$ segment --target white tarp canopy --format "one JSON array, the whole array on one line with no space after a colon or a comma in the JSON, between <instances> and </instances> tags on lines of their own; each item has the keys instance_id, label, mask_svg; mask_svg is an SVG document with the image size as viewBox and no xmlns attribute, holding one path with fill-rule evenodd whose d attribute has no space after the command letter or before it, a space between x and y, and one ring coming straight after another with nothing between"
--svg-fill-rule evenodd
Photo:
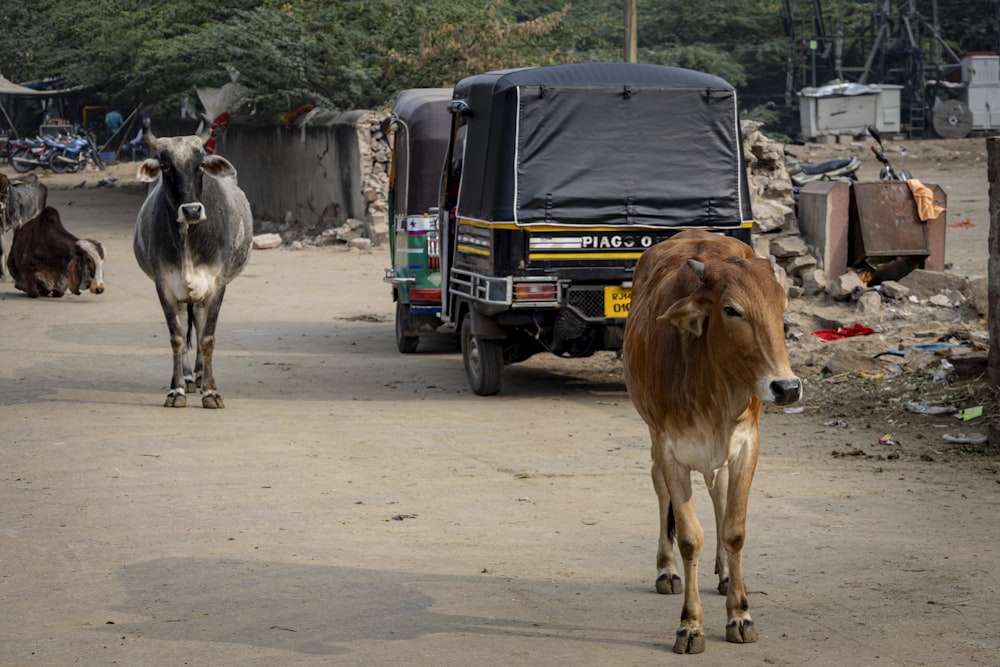
<instances>
[{"instance_id":1,"label":"white tarp canopy","mask_svg":"<svg viewBox=\"0 0 1000 667\"><path fill-rule=\"evenodd\" d=\"M82 90L83 86L70 89L48 90L38 90L20 85L12 82L0 73L0 97L6 96L15 97L51 98ZM0 114L7 124L13 128L13 122L10 118L4 104L0 101Z\"/></svg>"},{"instance_id":2,"label":"white tarp canopy","mask_svg":"<svg viewBox=\"0 0 1000 667\"><path fill-rule=\"evenodd\" d=\"M50 95L50 92L36 90L19 85L10 81L0 73L0 95L18 95L29 96Z\"/></svg>"},{"instance_id":3,"label":"white tarp canopy","mask_svg":"<svg viewBox=\"0 0 1000 667\"><path fill-rule=\"evenodd\" d=\"M0 73L0 95L26 96L35 97L50 97L77 91L82 89L82 87L68 89L48 90L50 89L39 90L19 85L9 80Z\"/></svg>"}]
</instances>

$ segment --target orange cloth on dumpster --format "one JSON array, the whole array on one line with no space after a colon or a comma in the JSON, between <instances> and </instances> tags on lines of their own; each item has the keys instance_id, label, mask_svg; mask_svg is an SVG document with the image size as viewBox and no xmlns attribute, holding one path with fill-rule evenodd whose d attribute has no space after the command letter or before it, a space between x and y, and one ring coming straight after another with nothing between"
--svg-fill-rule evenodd
<instances>
[{"instance_id":1,"label":"orange cloth on dumpster","mask_svg":"<svg viewBox=\"0 0 1000 667\"><path fill-rule=\"evenodd\" d=\"M945 209L937 205L934 201L932 192L930 188L924 185L918 179L907 179L907 183L913 195L917 208L919 217L923 222L937 218Z\"/></svg>"}]
</instances>

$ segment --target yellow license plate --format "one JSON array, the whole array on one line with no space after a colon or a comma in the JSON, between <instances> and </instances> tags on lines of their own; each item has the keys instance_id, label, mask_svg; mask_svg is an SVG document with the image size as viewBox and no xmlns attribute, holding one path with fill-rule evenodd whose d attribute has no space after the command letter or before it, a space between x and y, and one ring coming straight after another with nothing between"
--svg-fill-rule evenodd
<instances>
[{"instance_id":1,"label":"yellow license plate","mask_svg":"<svg viewBox=\"0 0 1000 667\"><path fill-rule=\"evenodd\" d=\"M609 317L620 318L627 317L631 300L631 289L614 286L608 286L604 288L604 309L605 317Z\"/></svg>"}]
</instances>

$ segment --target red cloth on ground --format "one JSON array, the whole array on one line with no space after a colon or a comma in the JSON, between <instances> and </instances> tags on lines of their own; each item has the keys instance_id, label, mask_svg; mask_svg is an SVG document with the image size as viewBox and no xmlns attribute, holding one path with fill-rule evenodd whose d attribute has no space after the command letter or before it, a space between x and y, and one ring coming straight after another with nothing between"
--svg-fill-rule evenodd
<instances>
[{"instance_id":1,"label":"red cloth on ground","mask_svg":"<svg viewBox=\"0 0 1000 667\"><path fill-rule=\"evenodd\" d=\"M850 327L843 327L836 329L825 329L814 331L813 334L824 340L834 340L856 336L869 335L874 333L875 330L857 323Z\"/></svg>"}]
</instances>

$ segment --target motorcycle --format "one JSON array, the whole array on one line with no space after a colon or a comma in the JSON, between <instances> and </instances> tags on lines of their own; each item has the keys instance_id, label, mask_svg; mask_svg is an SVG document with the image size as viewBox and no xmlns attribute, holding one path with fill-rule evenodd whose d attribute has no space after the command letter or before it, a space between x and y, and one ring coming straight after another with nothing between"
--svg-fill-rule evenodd
<instances>
[{"instance_id":1,"label":"motorcycle","mask_svg":"<svg viewBox=\"0 0 1000 667\"><path fill-rule=\"evenodd\" d=\"M49 160L49 166L55 173L75 173L86 166L88 159L92 161L97 168L103 171L106 167L92 138L85 133L72 136L63 136L56 138L46 138L45 141L52 150Z\"/></svg>"},{"instance_id":2,"label":"motorcycle","mask_svg":"<svg viewBox=\"0 0 1000 667\"><path fill-rule=\"evenodd\" d=\"M874 138L879 147L872 146L870 147L876 158L882 165L880 172L880 181L905 181L911 179L913 175L906 169L896 173L885 154L885 151L880 132L873 126L868 126L866 131Z\"/></svg>"},{"instance_id":3,"label":"motorcycle","mask_svg":"<svg viewBox=\"0 0 1000 667\"><path fill-rule=\"evenodd\" d=\"M38 167L48 170L52 149L42 138L23 138L9 140L10 162L14 170L19 173L26 173Z\"/></svg>"},{"instance_id":4,"label":"motorcycle","mask_svg":"<svg viewBox=\"0 0 1000 667\"><path fill-rule=\"evenodd\" d=\"M793 188L794 202L798 202L800 192L802 187L811 182L827 180L840 181L857 181L857 172L861 165L860 159L855 156L829 159L814 163L799 163L796 156L786 150L785 154L788 161L788 172Z\"/></svg>"},{"instance_id":5,"label":"motorcycle","mask_svg":"<svg viewBox=\"0 0 1000 667\"><path fill-rule=\"evenodd\" d=\"M786 155L793 159L789 165L788 170L790 178L794 186L801 187L810 182L825 180L857 180L856 172L861 167L861 161L856 156L829 159L814 163L799 163L795 155L786 151Z\"/></svg>"}]
</instances>

